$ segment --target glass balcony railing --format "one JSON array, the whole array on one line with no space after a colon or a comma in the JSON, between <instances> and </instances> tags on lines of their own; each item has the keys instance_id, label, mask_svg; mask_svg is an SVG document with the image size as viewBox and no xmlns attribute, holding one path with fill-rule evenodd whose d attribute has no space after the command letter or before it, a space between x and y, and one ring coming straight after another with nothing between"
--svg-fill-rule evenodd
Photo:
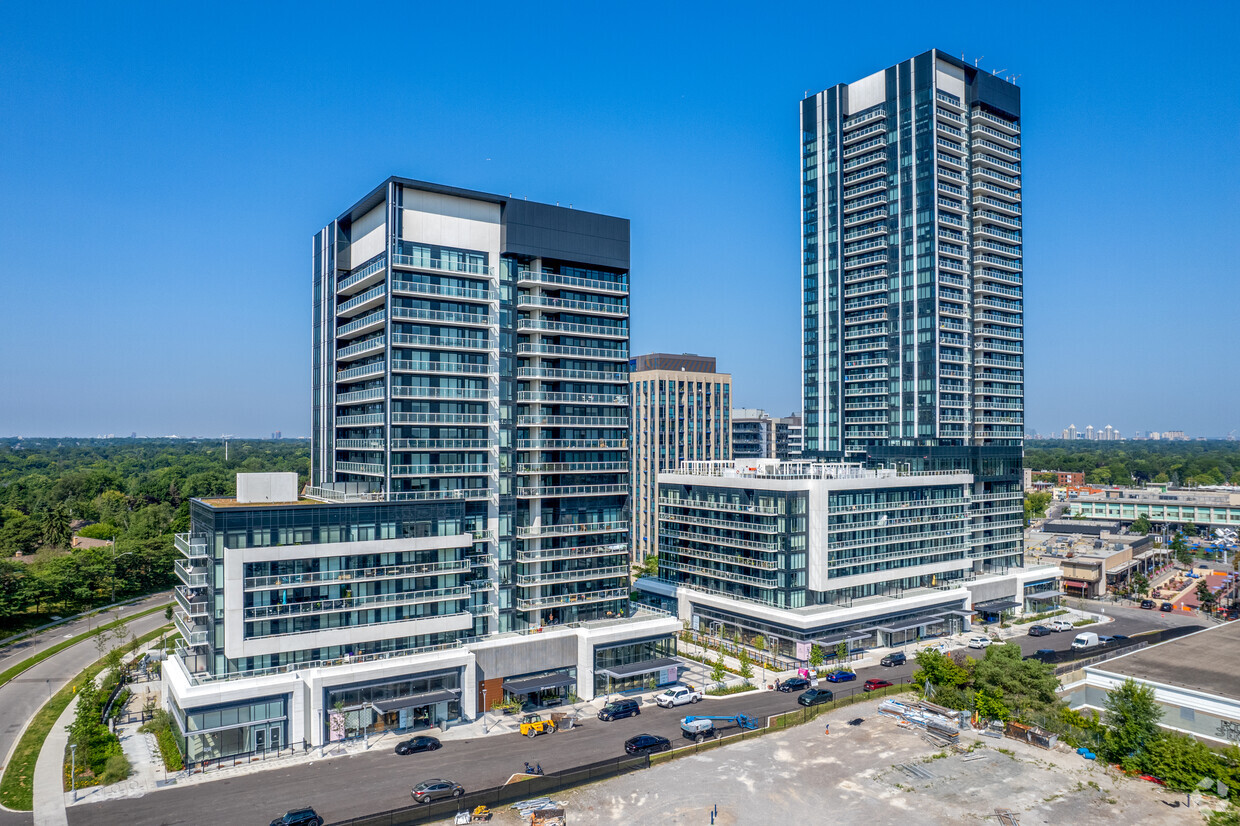
<instances>
[{"instance_id":1,"label":"glass balcony railing","mask_svg":"<svg viewBox=\"0 0 1240 826\"><path fill-rule=\"evenodd\" d=\"M386 286L382 284L350 299L337 307L336 312L337 317L348 317L354 314L359 308L363 308L367 305L381 303L386 295Z\"/></svg>"},{"instance_id":2,"label":"glass balcony railing","mask_svg":"<svg viewBox=\"0 0 1240 826\"><path fill-rule=\"evenodd\" d=\"M191 618L206 618L208 614L208 603L201 589L196 589L185 586L176 586L173 591L175 600L185 615Z\"/></svg>"},{"instance_id":3,"label":"glass balcony railing","mask_svg":"<svg viewBox=\"0 0 1240 826\"><path fill-rule=\"evenodd\" d=\"M627 557L630 546L626 543L612 543L603 545L589 545L566 547L522 550L515 551L517 561L526 563L547 562L588 558L601 558L621 556Z\"/></svg>"},{"instance_id":4,"label":"glass balcony railing","mask_svg":"<svg viewBox=\"0 0 1240 826\"><path fill-rule=\"evenodd\" d=\"M205 566L193 566L185 560L174 560L174 566L178 579L186 586L190 588L201 588L207 586L207 578L208 572Z\"/></svg>"},{"instance_id":5,"label":"glass balcony railing","mask_svg":"<svg viewBox=\"0 0 1240 826\"><path fill-rule=\"evenodd\" d=\"M521 343L516 346L517 355L536 356L565 357L572 357L605 361L628 361L628 352L627 347L623 349L609 349L538 343Z\"/></svg>"},{"instance_id":6,"label":"glass balcony railing","mask_svg":"<svg viewBox=\"0 0 1240 826\"><path fill-rule=\"evenodd\" d=\"M284 604L252 606L244 609L244 621L264 620L283 617L311 615L347 611L367 610L372 608L445 602L450 602L468 598L469 587L458 587L399 592L333 599L316 599ZM429 615L425 617L406 617L413 620L424 618L431 619L437 615Z\"/></svg>"},{"instance_id":7,"label":"glass balcony railing","mask_svg":"<svg viewBox=\"0 0 1240 826\"><path fill-rule=\"evenodd\" d=\"M363 355L368 353L381 351L385 346L386 340L383 335L363 341L355 343L345 347L337 349L336 354L337 360L345 360Z\"/></svg>"},{"instance_id":8,"label":"glass balcony railing","mask_svg":"<svg viewBox=\"0 0 1240 826\"><path fill-rule=\"evenodd\" d=\"M336 293L346 295L364 288L375 281L382 280L386 272L386 261L383 255L370 263L344 277L337 280Z\"/></svg>"},{"instance_id":9,"label":"glass balcony railing","mask_svg":"<svg viewBox=\"0 0 1240 826\"><path fill-rule=\"evenodd\" d=\"M403 254L397 253L392 256L393 265L403 267L441 272L457 273L473 275L488 276L493 275L493 268L484 264L464 260L446 259L433 259L429 255Z\"/></svg>"},{"instance_id":10,"label":"glass balcony railing","mask_svg":"<svg viewBox=\"0 0 1240 826\"><path fill-rule=\"evenodd\" d=\"M463 574L471 570L468 560L462 559L444 562L385 566L340 570L318 571L295 574L249 577L244 579L244 589L249 590L282 589L310 587L348 582L380 581L423 576Z\"/></svg>"},{"instance_id":11,"label":"glass balcony railing","mask_svg":"<svg viewBox=\"0 0 1240 826\"><path fill-rule=\"evenodd\" d=\"M174 545L181 554L189 559L209 559L209 554L205 537L195 537L188 533L174 534Z\"/></svg>"},{"instance_id":12,"label":"glass balcony railing","mask_svg":"<svg viewBox=\"0 0 1240 826\"><path fill-rule=\"evenodd\" d=\"M523 526L516 527L516 536L523 538L535 538L582 534L609 533L629 530L631 524L627 521L577 522Z\"/></svg>"},{"instance_id":13,"label":"glass balcony railing","mask_svg":"<svg viewBox=\"0 0 1240 826\"><path fill-rule=\"evenodd\" d=\"M527 487L517 487L516 494L518 498L551 498L597 496L603 496L630 493L630 486L626 484L602 484L598 485L541 486Z\"/></svg>"},{"instance_id":14,"label":"glass balcony railing","mask_svg":"<svg viewBox=\"0 0 1240 826\"><path fill-rule=\"evenodd\" d=\"M578 290L619 295L627 295L629 291L629 286L626 282L589 279L534 270L520 269L517 274L517 285L534 284L570 287Z\"/></svg>"},{"instance_id":15,"label":"glass balcony railing","mask_svg":"<svg viewBox=\"0 0 1240 826\"><path fill-rule=\"evenodd\" d=\"M538 366L536 367L519 367L516 371L517 378L524 379L583 381L605 383L622 383L627 386L630 380L628 373L569 369Z\"/></svg>"},{"instance_id":16,"label":"glass balcony railing","mask_svg":"<svg viewBox=\"0 0 1240 826\"><path fill-rule=\"evenodd\" d=\"M492 391L485 388L457 387L434 387L397 385L391 388L391 398L426 399L470 400L487 400L491 398Z\"/></svg>"},{"instance_id":17,"label":"glass balcony railing","mask_svg":"<svg viewBox=\"0 0 1240 826\"><path fill-rule=\"evenodd\" d=\"M392 333L392 345L410 346L424 348L440 349L489 350L492 346L488 337L471 338L454 336L440 336L400 333Z\"/></svg>"},{"instance_id":18,"label":"glass balcony railing","mask_svg":"<svg viewBox=\"0 0 1240 826\"><path fill-rule=\"evenodd\" d=\"M627 586L620 588L613 588L594 591L586 591L516 600L518 611L528 611L567 606L574 604L584 604L622 600L627 601L630 590Z\"/></svg>"},{"instance_id":19,"label":"glass balcony railing","mask_svg":"<svg viewBox=\"0 0 1240 826\"><path fill-rule=\"evenodd\" d=\"M464 313L393 306L390 313L394 319L424 321L440 324L467 326L489 326L493 320L489 313Z\"/></svg>"},{"instance_id":20,"label":"glass balcony railing","mask_svg":"<svg viewBox=\"0 0 1240 826\"><path fill-rule=\"evenodd\" d=\"M393 359L392 368L394 372L459 375L492 375L497 372L495 367L486 363L471 363L447 361L434 361L414 359Z\"/></svg>"},{"instance_id":21,"label":"glass balcony railing","mask_svg":"<svg viewBox=\"0 0 1240 826\"><path fill-rule=\"evenodd\" d=\"M568 427L615 428L628 428L630 424L629 417L566 416L554 415L518 415L517 420L517 427Z\"/></svg>"},{"instance_id":22,"label":"glass balcony railing","mask_svg":"<svg viewBox=\"0 0 1240 826\"><path fill-rule=\"evenodd\" d=\"M386 316L386 310L379 310L379 311L366 315L340 327L336 331L336 336L338 339L362 332L367 330L376 328L384 323Z\"/></svg>"},{"instance_id":23,"label":"glass balcony railing","mask_svg":"<svg viewBox=\"0 0 1240 826\"><path fill-rule=\"evenodd\" d=\"M593 567L581 570L571 570L549 571L538 573L518 574L515 578L516 584L525 587L597 580L628 576L631 568L627 565L603 567Z\"/></svg>"},{"instance_id":24,"label":"glass balcony railing","mask_svg":"<svg viewBox=\"0 0 1240 826\"><path fill-rule=\"evenodd\" d=\"M520 331L532 331L600 338L617 339L629 339L629 330L625 327L580 324L542 319L522 318L517 320L516 329Z\"/></svg>"},{"instance_id":25,"label":"glass balcony railing","mask_svg":"<svg viewBox=\"0 0 1240 826\"><path fill-rule=\"evenodd\" d=\"M625 317L629 316L629 308L627 304L597 302L560 298L542 295L520 294L517 298L517 306L522 307L536 307L556 310L578 312L586 314Z\"/></svg>"},{"instance_id":26,"label":"glass balcony railing","mask_svg":"<svg viewBox=\"0 0 1240 826\"><path fill-rule=\"evenodd\" d=\"M369 475L375 475L382 476L384 473L384 465L377 463L365 463L343 461L335 463L334 467L336 471Z\"/></svg>"},{"instance_id":27,"label":"glass balcony railing","mask_svg":"<svg viewBox=\"0 0 1240 826\"><path fill-rule=\"evenodd\" d=\"M406 477L430 477L449 476L488 475L490 471L488 464L394 464L391 468L391 475Z\"/></svg>"},{"instance_id":28,"label":"glass balcony railing","mask_svg":"<svg viewBox=\"0 0 1240 826\"><path fill-rule=\"evenodd\" d=\"M173 616L174 625L189 648L196 648L208 645L208 630L206 626L195 623L180 610L175 610Z\"/></svg>"},{"instance_id":29,"label":"glass balcony railing","mask_svg":"<svg viewBox=\"0 0 1240 826\"><path fill-rule=\"evenodd\" d=\"M488 302L498 299L498 294L481 286L474 288L457 287L417 281L393 279L392 288L394 293L427 296L432 296Z\"/></svg>"},{"instance_id":30,"label":"glass balcony railing","mask_svg":"<svg viewBox=\"0 0 1240 826\"><path fill-rule=\"evenodd\" d=\"M629 406L629 395L622 393L577 393L536 390L538 391L518 391L517 396L517 402L524 402L550 404L575 404L621 406Z\"/></svg>"},{"instance_id":31,"label":"glass balcony railing","mask_svg":"<svg viewBox=\"0 0 1240 826\"><path fill-rule=\"evenodd\" d=\"M491 444L490 440L486 439L454 438L450 439L420 438L402 438L391 440L391 450L428 451L487 450Z\"/></svg>"},{"instance_id":32,"label":"glass balcony railing","mask_svg":"<svg viewBox=\"0 0 1240 826\"><path fill-rule=\"evenodd\" d=\"M622 450L628 448L628 438L570 439L547 439L533 438L531 439L518 439L516 447L518 451L535 450Z\"/></svg>"},{"instance_id":33,"label":"glass balcony railing","mask_svg":"<svg viewBox=\"0 0 1240 826\"><path fill-rule=\"evenodd\" d=\"M491 420L490 415L485 413L439 413L435 412L421 413L414 413L398 412L391 414L393 424L468 425L489 425Z\"/></svg>"},{"instance_id":34,"label":"glass balcony railing","mask_svg":"<svg viewBox=\"0 0 1240 826\"><path fill-rule=\"evenodd\" d=\"M540 463L519 463L517 467L517 474L555 474L588 473L618 473L629 472L629 461L625 461L599 462L562 462Z\"/></svg>"},{"instance_id":35,"label":"glass balcony railing","mask_svg":"<svg viewBox=\"0 0 1240 826\"><path fill-rule=\"evenodd\" d=\"M386 365L384 361L381 361L336 372L336 381L340 382L353 381L369 377L380 376L384 374L386 369Z\"/></svg>"}]
</instances>

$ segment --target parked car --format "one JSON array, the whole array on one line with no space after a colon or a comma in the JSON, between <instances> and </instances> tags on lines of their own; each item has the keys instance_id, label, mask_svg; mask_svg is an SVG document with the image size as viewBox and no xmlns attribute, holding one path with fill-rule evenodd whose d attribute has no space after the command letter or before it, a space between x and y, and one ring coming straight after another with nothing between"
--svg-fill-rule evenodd
<instances>
[{"instance_id":1,"label":"parked car","mask_svg":"<svg viewBox=\"0 0 1240 826\"><path fill-rule=\"evenodd\" d=\"M907 658L905 654L901 652L896 652L884 656L880 661L880 665L885 667L898 666L903 665L907 662Z\"/></svg>"},{"instance_id":2,"label":"parked car","mask_svg":"<svg viewBox=\"0 0 1240 826\"><path fill-rule=\"evenodd\" d=\"M270 826L322 826L323 820L313 808L308 807L290 810L282 816L271 821Z\"/></svg>"},{"instance_id":3,"label":"parked car","mask_svg":"<svg viewBox=\"0 0 1240 826\"><path fill-rule=\"evenodd\" d=\"M687 704L697 703L701 700L703 695L698 691L688 686L673 686L655 697L655 701L658 706L666 708Z\"/></svg>"},{"instance_id":4,"label":"parked car","mask_svg":"<svg viewBox=\"0 0 1240 826\"><path fill-rule=\"evenodd\" d=\"M1170 602L1163 602L1161 605L1159 610L1162 612L1170 612L1174 610L1174 605Z\"/></svg>"},{"instance_id":5,"label":"parked car","mask_svg":"<svg viewBox=\"0 0 1240 826\"><path fill-rule=\"evenodd\" d=\"M777 687L778 690L786 693L790 692L799 691L809 688L811 684L809 679L802 677L792 677L786 680L780 681Z\"/></svg>"},{"instance_id":6,"label":"parked car","mask_svg":"<svg viewBox=\"0 0 1240 826\"><path fill-rule=\"evenodd\" d=\"M640 734L625 741L624 745L626 753L634 755L645 754L667 751L671 749L671 741L664 737L648 734Z\"/></svg>"},{"instance_id":7,"label":"parked car","mask_svg":"<svg viewBox=\"0 0 1240 826\"><path fill-rule=\"evenodd\" d=\"M438 739L428 736L419 736L404 741L398 742L395 748L395 753L401 755L405 755L423 751L433 751L441 748L441 743Z\"/></svg>"},{"instance_id":8,"label":"parked car","mask_svg":"<svg viewBox=\"0 0 1240 826\"><path fill-rule=\"evenodd\" d=\"M1149 599L1144 599L1140 604L1140 608L1145 609L1154 609L1155 605L1154 601Z\"/></svg>"},{"instance_id":9,"label":"parked car","mask_svg":"<svg viewBox=\"0 0 1240 826\"><path fill-rule=\"evenodd\" d=\"M1052 631L1055 632L1069 631L1073 629L1073 624L1066 620L1054 620L1046 626Z\"/></svg>"},{"instance_id":10,"label":"parked car","mask_svg":"<svg viewBox=\"0 0 1240 826\"><path fill-rule=\"evenodd\" d=\"M968 647L972 649L984 649L992 644L992 642L987 636L973 636L968 641Z\"/></svg>"},{"instance_id":11,"label":"parked car","mask_svg":"<svg viewBox=\"0 0 1240 826\"><path fill-rule=\"evenodd\" d=\"M414 800L419 803L430 803L436 800L461 797L465 792L462 785L443 779L432 779L418 784L412 788L411 793Z\"/></svg>"},{"instance_id":12,"label":"parked car","mask_svg":"<svg viewBox=\"0 0 1240 826\"><path fill-rule=\"evenodd\" d=\"M1114 636L1100 635L1098 637L1098 645L1103 646L1113 643L1115 640Z\"/></svg>"},{"instance_id":13,"label":"parked car","mask_svg":"<svg viewBox=\"0 0 1240 826\"><path fill-rule=\"evenodd\" d=\"M833 683L853 681L857 679L856 672L840 669L826 674L826 680Z\"/></svg>"},{"instance_id":14,"label":"parked car","mask_svg":"<svg viewBox=\"0 0 1240 826\"><path fill-rule=\"evenodd\" d=\"M640 707L637 701L632 699L623 699L608 703L598 712L598 719L605 721L610 721L627 717L640 715Z\"/></svg>"},{"instance_id":15,"label":"parked car","mask_svg":"<svg viewBox=\"0 0 1240 826\"><path fill-rule=\"evenodd\" d=\"M1046 636L1052 633L1050 629L1042 625L1033 625L1029 628L1028 635L1032 637Z\"/></svg>"},{"instance_id":16,"label":"parked car","mask_svg":"<svg viewBox=\"0 0 1240 826\"><path fill-rule=\"evenodd\" d=\"M867 692L876 690L882 688L893 686L893 683L889 681L880 679L867 679L862 689Z\"/></svg>"},{"instance_id":17,"label":"parked car","mask_svg":"<svg viewBox=\"0 0 1240 826\"><path fill-rule=\"evenodd\" d=\"M1111 641L1124 641L1130 638L1126 635L1117 634L1110 637Z\"/></svg>"},{"instance_id":18,"label":"parked car","mask_svg":"<svg viewBox=\"0 0 1240 826\"><path fill-rule=\"evenodd\" d=\"M830 702L833 700L833 691L823 688L811 688L800 695L797 701L799 705L810 706Z\"/></svg>"}]
</instances>

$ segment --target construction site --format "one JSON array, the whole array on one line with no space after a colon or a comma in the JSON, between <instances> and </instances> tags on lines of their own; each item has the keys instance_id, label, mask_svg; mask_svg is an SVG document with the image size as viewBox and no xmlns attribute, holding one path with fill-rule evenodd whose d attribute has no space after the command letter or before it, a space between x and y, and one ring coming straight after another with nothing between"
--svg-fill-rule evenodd
<instances>
[{"instance_id":1,"label":"construction site","mask_svg":"<svg viewBox=\"0 0 1240 826\"><path fill-rule=\"evenodd\" d=\"M1007 824L1011 826L1038 824L1201 824L1203 811L1220 805L1216 799L1176 794L1144 780L1130 778L1034 730L981 731L960 725L950 714L889 701L855 704L801 725L701 752L689 746L684 755L656 763L652 768L555 795L574 823L746 824L765 823L825 823ZM528 823L528 813L507 809L496 812L495 824Z\"/></svg>"}]
</instances>

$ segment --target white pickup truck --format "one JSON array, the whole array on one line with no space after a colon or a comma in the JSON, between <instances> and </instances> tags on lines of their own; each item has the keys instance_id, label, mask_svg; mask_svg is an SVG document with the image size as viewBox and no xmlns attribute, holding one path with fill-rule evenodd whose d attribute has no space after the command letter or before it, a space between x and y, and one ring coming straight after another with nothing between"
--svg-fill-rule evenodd
<instances>
[{"instance_id":1,"label":"white pickup truck","mask_svg":"<svg viewBox=\"0 0 1240 826\"><path fill-rule=\"evenodd\" d=\"M682 705L696 703L701 700L703 695L691 686L672 686L654 698L657 705L664 708L671 708Z\"/></svg>"}]
</instances>

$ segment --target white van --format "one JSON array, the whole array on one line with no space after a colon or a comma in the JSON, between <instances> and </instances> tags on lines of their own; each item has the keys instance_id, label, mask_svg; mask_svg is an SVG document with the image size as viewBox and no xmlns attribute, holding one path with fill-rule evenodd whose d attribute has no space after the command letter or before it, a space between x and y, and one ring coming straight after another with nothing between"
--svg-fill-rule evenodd
<instances>
[{"instance_id":1,"label":"white van","mask_svg":"<svg viewBox=\"0 0 1240 826\"><path fill-rule=\"evenodd\" d=\"M1096 647L1100 644L1098 634L1094 632L1085 632L1077 635L1071 645L1071 649L1086 649Z\"/></svg>"}]
</instances>

